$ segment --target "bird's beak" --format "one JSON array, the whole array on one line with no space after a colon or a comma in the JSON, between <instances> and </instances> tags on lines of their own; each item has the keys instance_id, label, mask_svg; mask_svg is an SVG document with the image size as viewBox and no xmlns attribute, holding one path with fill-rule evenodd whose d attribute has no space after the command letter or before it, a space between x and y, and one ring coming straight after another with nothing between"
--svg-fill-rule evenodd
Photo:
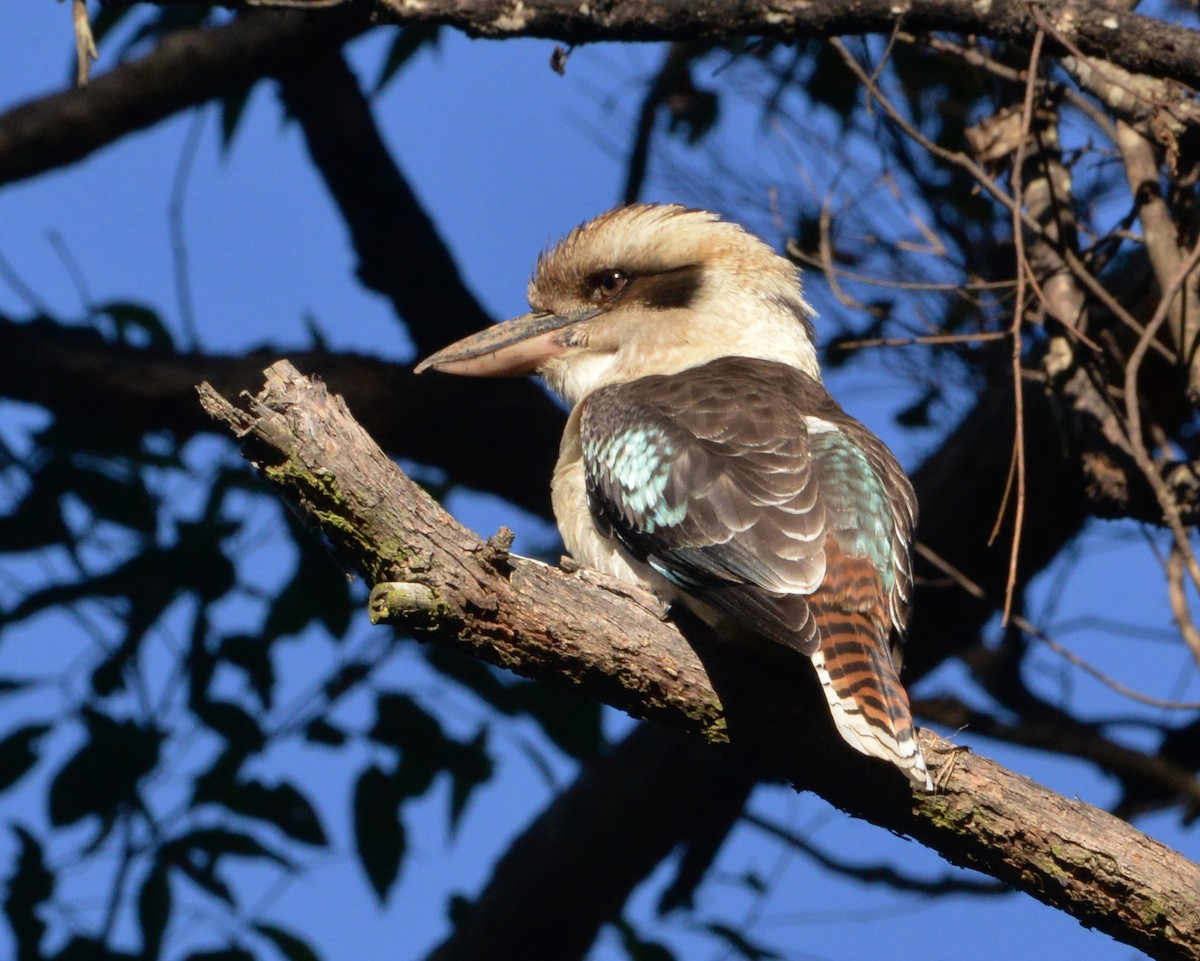
<instances>
[{"instance_id":1,"label":"bird's beak","mask_svg":"<svg viewBox=\"0 0 1200 961\"><path fill-rule=\"evenodd\" d=\"M541 312L532 312L491 327L456 342L426 358L415 367L415 374L431 368L448 373L471 376L506 376L528 374L540 368L546 361L565 352L570 346L560 335L563 328L594 317L599 311L588 311L579 315L565 316Z\"/></svg>"}]
</instances>

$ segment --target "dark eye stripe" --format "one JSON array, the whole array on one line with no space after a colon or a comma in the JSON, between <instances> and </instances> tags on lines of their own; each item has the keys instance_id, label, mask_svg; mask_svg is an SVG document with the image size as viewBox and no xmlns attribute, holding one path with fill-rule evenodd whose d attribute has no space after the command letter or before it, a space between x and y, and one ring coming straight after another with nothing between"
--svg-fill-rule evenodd
<instances>
[{"instance_id":1,"label":"dark eye stripe","mask_svg":"<svg viewBox=\"0 0 1200 961\"><path fill-rule=\"evenodd\" d=\"M687 308L695 301L703 281L702 268L698 265L687 265L668 271L635 277L630 280L624 295L625 299L635 299L648 307L661 309Z\"/></svg>"}]
</instances>

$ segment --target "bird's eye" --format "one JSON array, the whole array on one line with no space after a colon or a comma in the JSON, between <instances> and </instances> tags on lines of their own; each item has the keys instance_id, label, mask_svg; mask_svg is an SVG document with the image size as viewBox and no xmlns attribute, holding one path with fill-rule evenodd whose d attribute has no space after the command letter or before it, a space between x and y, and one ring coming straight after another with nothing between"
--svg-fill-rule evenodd
<instances>
[{"instance_id":1,"label":"bird's eye","mask_svg":"<svg viewBox=\"0 0 1200 961\"><path fill-rule=\"evenodd\" d=\"M619 295L628 283L628 277L620 271L614 270L601 274L596 281L595 293L597 298L602 301L610 301Z\"/></svg>"}]
</instances>

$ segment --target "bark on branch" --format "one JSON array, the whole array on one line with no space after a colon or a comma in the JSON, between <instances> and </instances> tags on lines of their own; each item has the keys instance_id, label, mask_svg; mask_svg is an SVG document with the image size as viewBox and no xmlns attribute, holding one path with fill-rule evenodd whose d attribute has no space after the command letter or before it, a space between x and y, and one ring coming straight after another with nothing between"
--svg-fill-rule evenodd
<instances>
[{"instance_id":1,"label":"bark on branch","mask_svg":"<svg viewBox=\"0 0 1200 961\"><path fill-rule=\"evenodd\" d=\"M545 37L573 44L610 40L643 41L727 40L754 37L786 39L889 33L898 27L914 34L941 31L976 35L1028 45L1039 31L1038 10L1054 29L1055 40L1133 71L1174 79L1200 88L1200 33L1113 6L1076 0L1039 4L1023 0L859 0L757 0L734 4L698 4L688 0L636 0L596 5L569 0L470 0L342 0L340 5L372 9L381 21L399 24L446 24L472 35L498 39L521 36ZM331 0L246 0L246 5L328 8ZM151 0L164 5L183 0ZM232 0L222 5L241 6Z\"/></svg>"},{"instance_id":2,"label":"bark on branch","mask_svg":"<svg viewBox=\"0 0 1200 961\"><path fill-rule=\"evenodd\" d=\"M915 838L951 860L986 872L1159 959L1200 959L1200 867L1100 810L1056 795L985 758L962 751L926 731L921 734L940 790L916 799L893 769L853 754L833 734L801 659L770 649L726 648L697 630L687 639L624 589L585 572L569 573L508 554L503 537L484 542L461 527L384 456L338 399L282 361L268 369L266 389L239 408L203 384L200 395L206 410L244 439L247 455L279 490L313 521L370 583L400 582L408 588L380 587L373 595L374 614L428 632L431 639L525 674L571 688L629 712L729 746L761 772L816 792L850 813Z\"/></svg>"}]
</instances>

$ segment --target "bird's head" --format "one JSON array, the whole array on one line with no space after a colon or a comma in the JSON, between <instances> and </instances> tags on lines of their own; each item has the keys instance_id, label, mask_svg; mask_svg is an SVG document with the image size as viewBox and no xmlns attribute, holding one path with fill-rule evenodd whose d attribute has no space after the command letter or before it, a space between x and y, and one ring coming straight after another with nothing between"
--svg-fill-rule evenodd
<instances>
[{"instance_id":1,"label":"bird's head","mask_svg":"<svg viewBox=\"0 0 1200 961\"><path fill-rule=\"evenodd\" d=\"M670 374L725 356L748 356L793 364L819 380L810 310L803 297L796 268L757 237L709 212L672 205L637 205L611 210L582 225L540 256L527 292L531 312L456 342L419 363L417 373L429 368L466 375L497 376L539 372L572 405L600 386L651 374Z\"/></svg>"}]
</instances>

